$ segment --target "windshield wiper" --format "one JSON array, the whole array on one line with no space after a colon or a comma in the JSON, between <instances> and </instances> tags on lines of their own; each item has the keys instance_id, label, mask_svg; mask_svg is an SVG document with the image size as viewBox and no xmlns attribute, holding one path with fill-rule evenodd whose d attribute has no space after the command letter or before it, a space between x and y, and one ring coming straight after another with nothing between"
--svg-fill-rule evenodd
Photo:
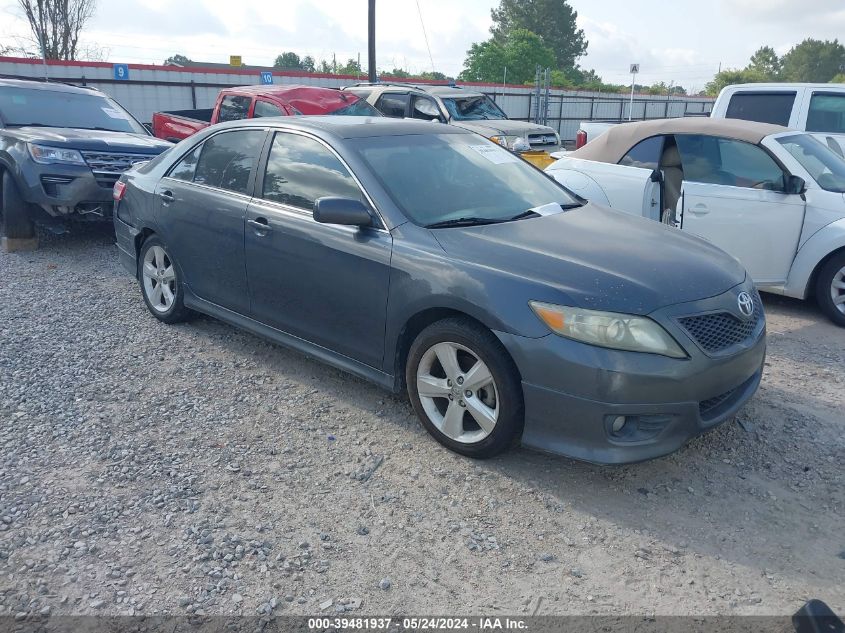
<instances>
[{"instance_id":1,"label":"windshield wiper","mask_svg":"<svg viewBox=\"0 0 845 633\"><path fill-rule=\"evenodd\" d=\"M540 214L533 210L530 209L511 217L506 220L509 221L514 221L528 218L533 217L540 217Z\"/></svg>"},{"instance_id":2,"label":"windshield wiper","mask_svg":"<svg viewBox=\"0 0 845 633\"><path fill-rule=\"evenodd\" d=\"M74 127L74 129L87 130L100 131L123 132L122 130L118 130L111 128L109 128L96 126L94 127Z\"/></svg>"},{"instance_id":3,"label":"windshield wiper","mask_svg":"<svg viewBox=\"0 0 845 633\"><path fill-rule=\"evenodd\" d=\"M32 122L28 123L6 123L6 127L56 127L51 125L41 123Z\"/></svg>"},{"instance_id":4,"label":"windshield wiper","mask_svg":"<svg viewBox=\"0 0 845 633\"><path fill-rule=\"evenodd\" d=\"M508 219L498 219L479 217L462 217L446 220L445 220L425 225L425 228L442 228L494 224L508 221Z\"/></svg>"}]
</instances>

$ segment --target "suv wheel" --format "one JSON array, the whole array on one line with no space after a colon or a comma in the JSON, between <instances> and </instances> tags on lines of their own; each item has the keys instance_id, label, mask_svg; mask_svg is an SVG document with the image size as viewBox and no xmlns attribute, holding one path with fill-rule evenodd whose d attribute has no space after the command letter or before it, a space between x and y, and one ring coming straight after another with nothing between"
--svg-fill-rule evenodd
<instances>
[{"instance_id":1,"label":"suv wheel","mask_svg":"<svg viewBox=\"0 0 845 633\"><path fill-rule=\"evenodd\" d=\"M154 235L146 239L141 248L138 261L138 275L144 300L151 313L160 321L170 324L184 321L191 317L191 311L184 306L182 285L178 275L176 264L163 241Z\"/></svg>"},{"instance_id":2,"label":"suv wheel","mask_svg":"<svg viewBox=\"0 0 845 633\"><path fill-rule=\"evenodd\" d=\"M522 430L524 411L521 385L516 368L505 349L492 333L473 321L461 318L451 318L437 322L421 332L411 347L406 368L406 379L411 402L424 427L444 446L463 455L479 458L491 457L507 449L518 437Z\"/></svg>"},{"instance_id":3,"label":"suv wheel","mask_svg":"<svg viewBox=\"0 0 845 633\"><path fill-rule=\"evenodd\" d=\"M2 172L2 209L0 209L0 233L7 238L14 239L32 239L36 236L34 224L29 213L31 205L24 201L13 178L6 170Z\"/></svg>"},{"instance_id":4,"label":"suv wheel","mask_svg":"<svg viewBox=\"0 0 845 633\"><path fill-rule=\"evenodd\" d=\"M840 252L828 261L819 272L816 288L816 297L819 305L828 318L838 325L845 327L845 252Z\"/></svg>"}]
</instances>

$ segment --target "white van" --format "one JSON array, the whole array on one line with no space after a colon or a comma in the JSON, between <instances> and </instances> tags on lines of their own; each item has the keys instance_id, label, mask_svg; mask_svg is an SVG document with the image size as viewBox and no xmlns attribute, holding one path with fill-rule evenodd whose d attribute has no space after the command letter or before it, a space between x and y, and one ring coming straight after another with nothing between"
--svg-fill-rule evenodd
<instances>
[{"instance_id":1,"label":"white van","mask_svg":"<svg viewBox=\"0 0 845 633\"><path fill-rule=\"evenodd\" d=\"M845 84L777 83L753 83L728 86L719 93L711 114L711 118L731 118L775 124L808 132L823 142L841 156L845 156L845 91Z\"/></svg>"}]
</instances>

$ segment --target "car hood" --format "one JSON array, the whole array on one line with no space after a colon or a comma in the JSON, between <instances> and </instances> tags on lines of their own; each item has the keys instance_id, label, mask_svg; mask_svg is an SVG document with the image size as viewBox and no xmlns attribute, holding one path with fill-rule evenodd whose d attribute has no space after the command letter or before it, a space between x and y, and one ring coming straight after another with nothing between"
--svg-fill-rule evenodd
<instances>
[{"instance_id":1,"label":"car hood","mask_svg":"<svg viewBox=\"0 0 845 633\"><path fill-rule=\"evenodd\" d=\"M22 141L42 144L54 147L83 150L122 152L156 155L172 147L172 143L148 135L120 132L52 127L21 127L19 128L7 128L3 133L17 138Z\"/></svg>"},{"instance_id":2,"label":"car hood","mask_svg":"<svg viewBox=\"0 0 845 633\"><path fill-rule=\"evenodd\" d=\"M560 300L583 308L641 315L668 306L718 295L743 282L747 275L739 262L708 242L658 223L589 203L582 207L562 213L505 223L465 228L434 229L433 233L446 252L454 258L496 269L554 287L564 295Z\"/></svg>"},{"instance_id":3,"label":"car hood","mask_svg":"<svg viewBox=\"0 0 845 633\"><path fill-rule=\"evenodd\" d=\"M518 136L526 136L529 134L545 134L554 136L555 132L551 127L520 121L506 119L498 120L458 121L452 119L450 123L456 126L482 135L488 137L499 135Z\"/></svg>"}]
</instances>

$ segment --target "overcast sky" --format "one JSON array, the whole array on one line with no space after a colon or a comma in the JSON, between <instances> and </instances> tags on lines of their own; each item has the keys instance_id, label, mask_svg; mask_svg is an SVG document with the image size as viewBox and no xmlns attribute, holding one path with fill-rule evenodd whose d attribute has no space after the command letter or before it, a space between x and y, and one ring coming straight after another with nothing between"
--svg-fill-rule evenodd
<instances>
[{"instance_id":1,"label":"overcast sky","mask_svg":"<svg viewBox=\"0 0 845 633\"><path fill-rule=\"evenodd\" d=\"M628 83L628 65L633 62L641 63L640 83L673 82L689 88L701 88L720 67L742 67L756 48L767 43L782 53L806 37L832 39L845 35L845 0L654 0L570 0L589 41L588 55L579 62L584 68L594 68L606 82ZM84 35L84 44L105 49L109 62L159 63L177 51L195 60L226 62L230 54L241 54L245 64L270 65L278 53L288 50L322 59L336 54L339 62L359 55L366 66L367 0L248 0L239 3L228 0L99 0L97 13ZM499 3L493 0L394 0L377 0L377 51L379 68L403 67L415 73L432 69L422 25L427 31L434 67L452 76L460 72L468 46L488 37L491 7ZM0 0L0 45L14 43L13 38L27 35L27 27L20 19L16 0Z\"/></svg>"}]
</instances>

